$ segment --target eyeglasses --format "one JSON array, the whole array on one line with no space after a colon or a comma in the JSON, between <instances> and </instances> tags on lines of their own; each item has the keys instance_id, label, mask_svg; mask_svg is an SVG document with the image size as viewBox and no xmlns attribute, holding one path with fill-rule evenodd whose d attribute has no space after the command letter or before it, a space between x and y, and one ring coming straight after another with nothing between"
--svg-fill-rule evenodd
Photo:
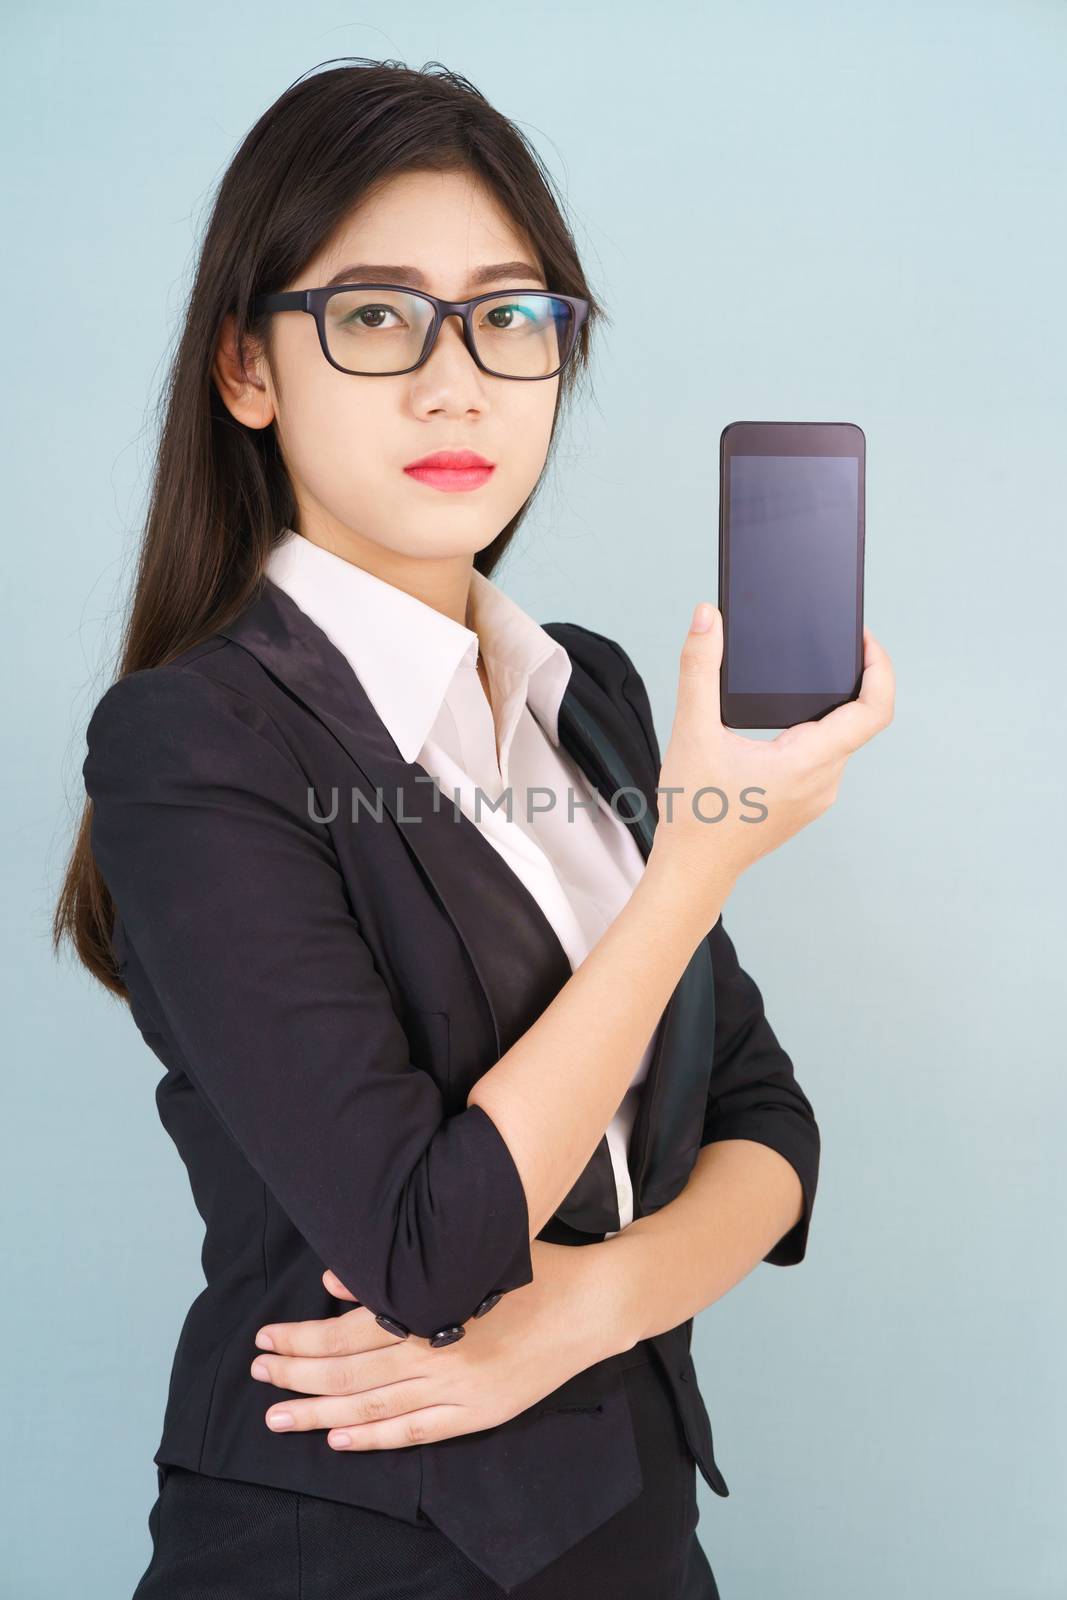
<instances>
[{"instance_id":1,"label":"eyeglasses","mask_svg":"<svg viewBox=\"0 0 1067 1600\"><path fill-rule=\"evenodd\" d=\"M371 376L400 375L417 369L430 357L445 317L456 314L462 318L464 343L478 367L487 374L520 381L540 381L557 375L571 358L590 303L579 297L527 290L485 294L457 303L393 284L344 284L325 288L285 291L254 297L251 308L253 316L295 309L315 316L321 350L329 363L344 373Z\"/></svg>"}]
</instances>

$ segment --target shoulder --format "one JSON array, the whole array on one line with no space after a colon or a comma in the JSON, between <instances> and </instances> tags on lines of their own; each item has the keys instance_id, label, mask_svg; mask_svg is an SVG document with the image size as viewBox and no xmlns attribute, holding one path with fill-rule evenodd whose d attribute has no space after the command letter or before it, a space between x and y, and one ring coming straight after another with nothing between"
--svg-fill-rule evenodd
<instances>
[{"instance_id":1,"label":"shoulder","mask_svg":"<svg viewBox=\"0 0 1067 1600\"><path fill-rule=\"evenodd\" d=\"M542 625L545 631L566 649L572 660L608 691L613 684L621 687L626 678L638 678L637 670L630 656L617 640L575 622L550 622Z\"/></svg>"},{"instance_id":2,"label":"shoulder","mask_svg":"<svg viewBox=\"0 0 1067 1600\"><path fill-rule=\"evenodd\" d=\"M263 697L257 694L257 676L263 676L253 658L221 635L212 635L162 664L129 672L114 681L95 703L86 731L91 735L103 729L151 721L162 714L184 720L202 718L210 722L227 712L239 715L242 703L253 706Z\"/></svg>"},{"instance_id":3,"label":"shoulder","mask_svg":"<svg viewBox=\"0 0 1067 1600\"><path fill-rule=\"evenodd\" d=\"M87 756L82 770L89 788L106 773L175 774L221 777L228 771L247 770L250 758L267 759L267 765L276 765L280 756L295 772L296 766L282 733L262 701L248 655L221 636L212 636L163 664L130 672L115 680L97 701L86 727Z\"/></svg>"},{"instance_id":4,"label":"shoulder","mask_svg":"<svg viewBox=\"0 0 1067 1600\"><path fill-rule=\"evenodd\" d=\"M650 755L658 771L661 760L652 710L645 684L629 653L619 641L575 622L552 622L543 624L544 631L565 648L575 667L593 681L599 690L621 709L637 720Z\"/></svg>"}]
</instances>

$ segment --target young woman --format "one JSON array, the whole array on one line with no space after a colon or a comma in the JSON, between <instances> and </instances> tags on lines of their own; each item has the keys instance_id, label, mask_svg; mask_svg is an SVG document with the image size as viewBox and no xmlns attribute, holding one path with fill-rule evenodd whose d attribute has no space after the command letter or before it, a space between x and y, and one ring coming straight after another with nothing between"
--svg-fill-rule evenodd
<instances>
[{"instance_id":1,"label":"young woman","mask_svg":"<svg viewBox=\"0 0 1067 1600\"><path fill-rule=\"evenodd\" d=\"M718 1590L697 1536L695 1465L725 1495L689 1350L693 1317L763 1260L785 1265L804 1257L820 1147L815 1118L722 924L721 909L740 873L827 809L850 753L892 718L892 666L869 632L860 700L765 743L729 733L719 719L720 616L703 603L683 644L675 722L662 760L643 683L621 645L576 623L538 626L490 579L532 499L599 313L545 174L517 130L458 75L359 61L303 78L259 120L224 176L205 238L172 378L120 675L93 710L84 773L89 801L55 925L129 1010L165 1070L156 1097L205 1221L205 1289L190 1310L174 1359L150 1525L154 1551L136 1598L239 1597L710 1597ZM730 802L715 827L696 795L712 783ZM759 825L738 801L747 785L765 791ZM678 338L669 298L652 307Z\"/></svg>"}]
</instances>

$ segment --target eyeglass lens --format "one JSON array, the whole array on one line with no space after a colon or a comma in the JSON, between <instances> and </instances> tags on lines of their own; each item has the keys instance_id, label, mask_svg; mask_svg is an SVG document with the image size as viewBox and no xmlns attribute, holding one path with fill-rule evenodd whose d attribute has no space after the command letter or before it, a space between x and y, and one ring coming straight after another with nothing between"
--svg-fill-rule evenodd
<instances>
[{"instance_id":1,"label":"eyeglass lens","mask_svg":"<svg viewBox=\"0 0 1067 1600\"><path fill-rule=\"evenodd\" d=\"M330 358L348 372L381 375L412 369L421 356L433 318L432 304L417 295L401 291L372 288L343 290L332 295L326 303L324 322ZM530 378L547 377L563 365L574 341L575 317L568 302L548 294L519 291L479 302L472 310L472 335L480 359L491 372L501 376Z\"/></svg>"}]
</instances>

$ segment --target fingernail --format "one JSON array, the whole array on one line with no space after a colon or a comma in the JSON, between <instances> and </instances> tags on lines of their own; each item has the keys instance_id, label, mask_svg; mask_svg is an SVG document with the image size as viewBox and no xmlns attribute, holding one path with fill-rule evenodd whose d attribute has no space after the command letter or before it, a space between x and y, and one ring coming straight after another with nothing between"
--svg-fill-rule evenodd
<instances>
[{"instance_id":1,"label":"fingernail","mask_svg":"<svg viewBox=\"0 0 1067 1600\"><path fill-rule=\"evenodd\" d=\"M690 631L697 632L708 631L711 625L712 609L708 603L702 602L695 607Z\"/></svg>"},{"instance_id":2,"label":"fingernail","mask_svg":"<svg viewBox=\"0 0 1067 1600\"><path fill-rule=\"evenodd\" d=\"M268 1424L273 1430L282 1431L289 1429L293 1426L293 1419L291 1414L282 1412L278 1413L270 1413L267 1419Z\"/></svg>"},{"instance_id":3,"label":"fingernail","mask_svg":"<svg viewBox=\"0 0 1067 1600\"><path fill-rule=\"evenodd\" d=\"M256 1336L255 1343L256 1347L260 1349L273 1352L275 1348L273 1341L268 1333L261 1331Z\"/></svg>"},{"instance_id":4,"label":"fingernail","mask_svg":"<svg viewBox=\"0 0 1067 1600\"><path fill-rule=\"evenodd\" d=\"M268 1365L259 1360L253 1362L250 1370L253 1377L260 1380L269 1380L270 1376L270 1371Z\"/></svg>"},{"instance_id":5,"label":"fingernail","mask_svg":"<svg viewBox=\"0 0 1067 1600\"><path fill-rule=\"evenodd\" d=\"M343 1448L351 1445L351 1436L346 1433L340 1433L328 1436L328 1443L333 1447Z\"/></svg>"}]
</instances>

